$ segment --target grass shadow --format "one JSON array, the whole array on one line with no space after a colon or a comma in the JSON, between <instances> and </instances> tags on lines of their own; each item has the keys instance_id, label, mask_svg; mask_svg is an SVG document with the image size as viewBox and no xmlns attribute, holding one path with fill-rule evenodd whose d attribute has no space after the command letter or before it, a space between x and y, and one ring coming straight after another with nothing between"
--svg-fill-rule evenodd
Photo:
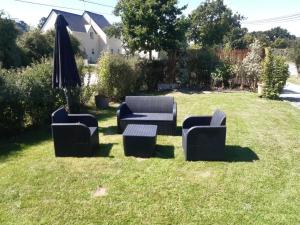
<instances>
[{"instance_id":1,"label":"grass shadow","mask_svg":"<svg viewBox=\"0 0 300 225\"><path fill-rule=\"evenodd\" d=\"M156 145L156 149L154 155L155 158L170 159L176 158L175 157L174 150L174 146L168 145Z\"/></svg>"},{"instance_id":2,"label":"grass shadow","mask_svg":"<svg viewBox=\"0 0 300 225\"><path fill-rule=\"evenodd\" d=\"M110 144L100 144L99 148L96 151L95 156L98 157L105 157L114 158L114 156L111 156L110 153L113 146L113 143L108 143Z\"/></svg>"},{"instance_id":3,"label":"grass shadow","mask_svg":"<svg viewBox=\"0 0 300 225\"><path fill-rule=\"evenodd\" d=\"M223 161L230 162L253 162L257 160L259 160L259 158L255 152L249 148L248 147L244 147L238 146L230 145L225 147L225 160Z\"/></svg>"},{"instance_id":4,"label":"grass shadow","mask_svg":"<svg viewBox=\"0 0 300 225\"><path fill-rule=\"evenodd\" d=\"M43 141L48 140L51 138L51 132L50 127L46 126L46 129L45 127L41 128L31 128L26 130L21 134L15 137L12 137L8 139L4 139L4 138L0 140L0 159L2 160L12 155L16 154L20 151L24 149L23 145L27 146L34 145L38 144Z\"/></svg>"},{"instance_id":5,"label":"grass shadow","mask_svg":"<svg viewBox=\"0 0 300 225\"><path fill-rule=\"evenodd\" d=\"M175 132L174 136L182 136L182 126L177 126Z\"/></svg>"},{"instance_id":6,"label":"grass shadow","mask_svg":"<svg viewBox=\"0 0 300 225\"><path fill-rule=\"evenodd\" d=\"M102 135L116 135L120 134L118 132L118 127L116 126L110 126L108 127L99 127L99 132L102 133L104 134Z\"/></svg>"},{"instance_id":7,"label":"grass shadow","mask_svg":"<svg viewBox=\"0 0 300 225\"><path fill-rule=\"evenodd\" d=\"M92 106L86 106L82 108L81 113L86 113L91 114L95 116L97 120L103 120L111 118L116 116L116 114L118 107L116 106L110 106L106 109L97 109L96 107Z\"/></svg>"}]
</instances>

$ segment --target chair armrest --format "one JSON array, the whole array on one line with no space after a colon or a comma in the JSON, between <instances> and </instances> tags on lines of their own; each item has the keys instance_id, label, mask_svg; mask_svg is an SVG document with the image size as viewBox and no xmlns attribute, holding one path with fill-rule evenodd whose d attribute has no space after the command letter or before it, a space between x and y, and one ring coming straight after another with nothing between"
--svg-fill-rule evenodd
<instances>
[{"instance_id":1,"label":"chair armrest","mask_svg":"<svg viewBox=\"0 0 300 225\"><path fill-rule=\"evenodd\" d=\"M212 116L190 116L186 118L183 123L182 128L184 129L188 129L192 127L199 126L209 126L211 121Z\"/></svg>"},{"instance_id":2,"label":"chair armrest","mask_svg":"<svg viewBox=\"0 0 300 225\"><path fill-rule=\"evenodd\" d=\"M52 123L51 126L52 130L52 134L54 141L64 143L68 143L72 142L77 143L88 143L90 139L91 134L89 129L85 124L79 123Z\"/></svg>"},{"instance_id":3,"label":"chair armrest","mask_svg":"<svg viewBox=\"0 0 300 225\"><path fill-rule=\"evenodd\" d=\"M121 119L125 116L123 115L130 114L132 113L128 107L126 103L127 102L122 102L119 107L117 111L117 118L119 119Z\"/></svg>"},{"instance_id":4,"label":"chair armrest","mask_svg":"<svg viewBox=\"0 0 300 225\"><path fill-rule=\"evenodd\" d=\"M187 140L190 145L200 144L207 143L207 139L213 140L212 141L212 144L218 144L213 142L218 142L220 141L225 143L226 135L226 126L196 126L191 128L187 131Z\"/></svg>"},{"instance_id":5,"label":"chair armrest","mask_svg":"<svg viewBox=\"0 0 300 225\"><path fill-rule=\"evenodd\" d=\"M174 102L173 107L173 122L174 120L176 125L177 117L177 104L178 103Z\"/></svg>"},{"instance_id":6,"label":"chair armrest","mask_svg":"<svg viewBox=\"0 0 300 225\"><path fill-rule=\"evenodd\" d=\"M93 115L89 114L68 114L69 121L72 123L79 123L77 122L84 124L89 127L98 127L98 123L96 118Z\"/></svg>"}]
</instances>

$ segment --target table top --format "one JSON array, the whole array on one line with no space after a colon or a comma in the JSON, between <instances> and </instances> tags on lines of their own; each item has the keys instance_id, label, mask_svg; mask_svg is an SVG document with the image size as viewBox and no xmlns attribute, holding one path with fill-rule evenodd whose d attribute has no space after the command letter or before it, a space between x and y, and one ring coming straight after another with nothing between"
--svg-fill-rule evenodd
<instances>
[{"instance_id":1,"label":"table top","mask_svg":"<svg viewBox=\"0 0 300 225\"><path fill-rule=\"evenodd\" d=\"M132 124L128 124L126 128L124 132L123 131L123 136L128 136L145 137L155 137L157 134L157 125L150 125Z\"/></svg>"}]
</instances>

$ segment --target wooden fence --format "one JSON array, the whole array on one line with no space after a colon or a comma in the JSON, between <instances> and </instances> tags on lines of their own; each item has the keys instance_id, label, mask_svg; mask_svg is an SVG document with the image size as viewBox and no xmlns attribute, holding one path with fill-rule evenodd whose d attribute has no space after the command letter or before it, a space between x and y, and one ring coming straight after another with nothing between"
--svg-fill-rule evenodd
<instances>
[{"instance_id":1,"label":"wooden fence","mask_svg":"<svg viewBox=\"0 0 300 225\"><path fill-rule=\"evenodd\" d=\"M248 49L244 49L226 50L221 49L217 51L216 54L219 59L229 59L230 61L235 63L241 61L245 58L247 54L250 50Z\"/></svg>"}]
</instances>

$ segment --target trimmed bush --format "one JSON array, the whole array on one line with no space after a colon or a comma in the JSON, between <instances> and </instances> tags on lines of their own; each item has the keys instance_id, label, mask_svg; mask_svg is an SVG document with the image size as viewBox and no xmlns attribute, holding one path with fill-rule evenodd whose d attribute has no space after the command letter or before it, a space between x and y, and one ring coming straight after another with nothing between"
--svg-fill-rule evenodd
<instances>
[{"instance_id":1,"label":"trimmed bush","mask_svg":"<svg viewBox=\"0 0 300 225\"><path fill-rule=\"evenodd\" d=\"M125 96L134 92L135 86L137 79L137 75L134 70L130 61L121 55L117 55L106 53L100 59L98 63L98 77L99 75L98 84L98 93L107 97L113 100L122 100Z\"/></svg>"},{"instance_id":2,"label":"trimmed bush","mask_svg":"<svg viewBox=\"0 0 300 225\"><path fill-rule=\"evenodd\" d=\"M262 77L261 77L264 84L263 95L263 97L271 99L276 99L282 90L289 76L288 67L288 65L287 65L282 57L274 56L271 51L267 51L267 53L263 63Z\"/></svg>"}]
</instances>

